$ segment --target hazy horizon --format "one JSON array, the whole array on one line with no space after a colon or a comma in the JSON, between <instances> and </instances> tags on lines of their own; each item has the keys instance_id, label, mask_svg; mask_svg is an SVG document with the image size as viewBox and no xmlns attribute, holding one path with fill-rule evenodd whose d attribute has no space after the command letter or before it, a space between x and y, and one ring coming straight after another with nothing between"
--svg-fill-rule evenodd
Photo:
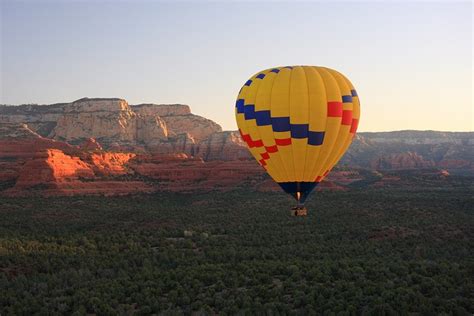
<instances>
[{"instance_id":1,"label":"hazy horizon","mask_svg":"<svg viewBox=\"0 0 474 316\"><path fill-rule=\"evenodd\" d=\"M1 1L1 60L0 104L51 103L70 102L85 97L120 97L131 103L188 104L193 112L217 122L226 130L235 130L234 109L235 99L242 84L253 74L263 69L283 65L322 65L341 71L354 83L360 97L362 113L359 132L374 132L409 130L474 131L472 76L472 2L441 3L375 2L256 3L242 2L221 3L211 2L123 2Z\"/></svg>"}]
</instances>

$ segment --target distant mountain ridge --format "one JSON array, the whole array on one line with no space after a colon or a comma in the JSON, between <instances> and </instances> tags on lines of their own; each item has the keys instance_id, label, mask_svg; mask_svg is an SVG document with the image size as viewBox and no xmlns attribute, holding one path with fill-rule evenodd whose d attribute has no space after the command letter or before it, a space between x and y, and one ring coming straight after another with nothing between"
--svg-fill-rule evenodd
<instances>
[{"instance_id":1,"label":"distant mountain ridge","mask_svg":"<svg viewBox=\"0 0 474 316\"><path fill-rule=\"evenodd\" d=\"M364 137L364 138L373 142L381 142L386 143L391 142L395 143L416 144L431 144L454 143L462 145L474 145L474 132L452 132L428 130L427 131L411 130L400 130L402 131L378 132L362 132L358 134Z\"/></svg>"},{"instance_id":2,"label":"distant mountain ridge","mask_svg":"<svg viewBox=\"0 0 474 316\"><path fill-rule=\"evenodd\" d=\"M0 105L0 192L11 194L28 194L32 192L48 194L122 194L160 190L190 191L200 189L230 189L242 184L265 188L269 185L261 168L251 158L245 144L237 131L223 131L220 125L208 119L191 113L189 106L180 104L148 104L130 105L122 98L84 98L73 102L48 105ZM393 170L427 170L430 175L438 169L443 177L450 172L463 173L474 173L474 132L407 131L358 133L352 145L330 177L326 185L335 188L365 177L373 178L371 171L383 172ZM349 173L342 170L370 170L370 172Z\"/></svg>"},{"instance_id":3,"label":"distant mountain ridge","mask_svg":"<svg viewBox=\"0 0 474 316\"><path fill-rule=\"evenodd\" d=\"M354 141L346 155L342 158L340 163L366 168L375 169L405 169L431 167L448 168L474 169L474 132L449 132L427 131L393 131L395 132L358 133Z\"/></svg>"}]
</instances>

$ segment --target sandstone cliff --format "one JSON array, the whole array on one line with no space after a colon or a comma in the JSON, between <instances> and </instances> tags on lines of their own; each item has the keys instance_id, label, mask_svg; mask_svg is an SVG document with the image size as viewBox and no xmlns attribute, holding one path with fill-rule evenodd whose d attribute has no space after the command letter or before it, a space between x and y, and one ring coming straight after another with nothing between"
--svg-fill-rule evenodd
<instances>
[{"instance_id":1,"label":"sandstone cliff","mask_svg":"<svg viewBox=\"0 0 474 316\"><path fill-rule=\"evenodd\" d=\"M212 121L191 113L189 106L176 104L172 105L144 104L130 106L125 100L116 98L103 99L99 98L84 98L73 102L50 105L42 105L0 106L0 123L18 123L27 124L28 128L44 137L67 142L71 144L77 144L93 137L103 148L121 151L148 151L168 153L179 151L192 155L202 141L222 131L221 127Z\"/></svg>"},{"instance_id":2,"label":"sandstone cliff","mask_svg":"<svg viewBox=\"0 0 474 316\"><path fill-rule=\"evenodd\" d=\"M93 99L85 98L69 103L42 105L0 106L0 194L19 195L125 194L163 190L187 192L199 190L228 190L240 187L253 187L259 191L280 190L269 178L258 164L251 159L245 144L237 131L223 131L219 125L205 118L192 114L189 106L177 104L166 105L154 104L129 105L124 99ZM409 170L420 171L429 178L449 177L449 172L474 172L474 133L458 133L423 131L401 131L382 133L359 133L345 156L319 189L343 190L353 186L369 185L380 186L405 184L412 176ZM391 170L402 170L392 175Z\"/></svg>"},{"instance_id":3,"label":"sandstone cliff","mask_svg":"<svg viewBox=\"0 0 474 316\"><path fill-rule=\"evenodd\" d=\"M43 105L22 105L16 106L0 105L0 124L5 123L21 123L28 124L30 129L43 136L48 136L54 128L60 116L63 114L65 103L59 103L61 104Z\"/></svg>"}]
</instances>

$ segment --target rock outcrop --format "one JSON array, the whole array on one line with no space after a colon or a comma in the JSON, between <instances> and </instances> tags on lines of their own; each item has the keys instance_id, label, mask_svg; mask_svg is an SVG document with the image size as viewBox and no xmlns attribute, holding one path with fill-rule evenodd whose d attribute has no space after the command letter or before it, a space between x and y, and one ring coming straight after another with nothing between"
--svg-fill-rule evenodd
<instances>
[{"instance_id":1,"label":"rock outcrop","mask_svg":"<svg viewBox=\"0 0 474 316\"><path fill-rule=\"evenodd\" d=\"M371 168L379 170L382 169L405 169L426 168L430 168L435 166L434 161L425 159L421 156L416 153L410 152L405 152L407 153L393 154L387 156L383 156L371 162Z\"/></svg>"},{"instance_id":2,"label":"rock outcrop","mask_svg":"<svg viewBox=\"0 0 474 316\"><path fill-rule=\"evenodd\" d=\"M353 167L372 169L373 168L382 170L397 169L407 169L437 167L446 169L464 169L474 171L474 132L447 132L425 131L396 131L398 132L372 133L358 133L349 150L340 161L340 165L349 165Z\"/></svg>"},{"instance_id":3,"label":"rock outcrop","mask_svg":"<svg viewBox=\"0 0 474 316\"><path fill-rule=\"evenodd\" d=\"M132 110L143 117L156 116L161 118L166 124L169 136L174 136L186 133L190 135L194 140L198 142L205 139L216 132L221 132L222 128L216 123L210 120L191 113L189 106L177 104L168 105L148 104L142 104L138 105L132 105Z\"/></svg>"},{"instance_id":4,"label":"rock outcrop","mask_svg":"<svg viewBox=\"0 0 474 316\"><path fill-rule=\"evenodd\" d=\"M199 144L194 152L195 156L203 158L205 160L222 160L226 161L231 160L236 160L249 159L250 155L247 146L240 136L239 132L233 131L225 131L223 132L218 132L211 135L201 142Z\"/></svg>"},{"instance_id":5,"label":"rock outcrop","mask_svg":"<svg viewBox=\"0 0 474 316\"><path fill-rule=\"evenodd\" d=\"M0 105L0 124L8 123L27 124L29 128L43 137L47 137L55 127L59 118L63 113L66 103L58 103L60 104L44 105L33 105L31 104L15 106L4 105Z\"/></svg>"},{"instance_id":6,"label":"rock outcrop","mask_svg":"<svg viewBox=\"0 0 474 316\"><path fill-rule=\"evenodd\" d=\"M84 139L95 138L104 145L108 145L116 142L126 144L142 143L148 145L155 143L166 138L168 133L165 123L158 116L148 116L144 117L136 114L130 107L126 101L122 99L91 99L83 98L65 106L63 113L58 119L56 126L48 137L73 143Z\"/></svg>"},{"instance_id":7,"label":"rock outcrop","mask_svg":"<svg viewBox=\"0 0 474 316\"><path fill-rule=\"evenodd\" d=\"M137 155L133 153L113 153L103 152L99 147L95 147L93 151L59 141L44 138L31 130L24 124L8 123L1 123L0 128L0 193L13 196L20 195L57 195L100 194L108 195L117 194L124 194L154 191L149 185L142 181L133 180L128 182L118 181L115 177L134 172L126 164Z\"/></svg>"},{"instance_id":8,"label":"rock outcrop","mask_svg":"<svg viewBox=\"0 0 474 316\"><path fill-rule=\"evenodd\" d=\"M42 105L0 106L0 123L20 123L27 124L30 129L44 137L74 144L78 144L92 138L99 142L104 149L119 151L132 151L141 152L148 151L166 153L172 153L179 151L192 155L202 141L222 131L221 127L212 121L192 113L187 105L175 104L171 105L143 104L130 106L125 100L116 98L84 98L73 102L50 105Z\"/></svg>"},{"instance_id":9,"label":"rock outcrop","mask_svg":"<svg viewBox=\"0 0 474 316\"><path fill-rule=\"evenodd\" d=\"M79 147L81 150L88 151L102 151L103 149L103 147L97 142L95 138L89 138L87 139L81 143L80 143Z\"/></svg>"},{"instance_id":10,"label":"rock outcrop","mask_svg":"<svg viewBox=\"0 0 474 316\"><path fill-rule=\"evenodd\" d=\"M230 190L241 187L251 187L261 191L280 190L257 163L251 158L246 145L237 131L223 131L219 125L208 119L192 114L189 106L177 104L166 105L154 104L129 105L124 99L91 99L85 98L69 103L42 105L0 106L0 194L11 195L24 195L127 194L140 192L167 191L191 192L195 191ZM461 172L474 172L474 132L464 133L401 131L384 133L359 133L348 151L337 167L317 189L344 190L351 187L370 186L378 187L407 184L421 173L426 180L450 178L450 171Z\"/></svg>"},{"instance_id":11,"label":"rock outcrop","mask_svg":"<svg viewBox=\"0 0 474 316\"><path fill-rule=\"evenodd\" d=\"M51 189L59 187L62 182L73 182L79 178L90 179L94 179L94 173L91 168L78 157L71 156L66 154L62 151L57 149L48 149L44 151L38 151L27 160L22 167L18 177L13 191L33 190L38 187Z\"/></svg>"}]
</instances>

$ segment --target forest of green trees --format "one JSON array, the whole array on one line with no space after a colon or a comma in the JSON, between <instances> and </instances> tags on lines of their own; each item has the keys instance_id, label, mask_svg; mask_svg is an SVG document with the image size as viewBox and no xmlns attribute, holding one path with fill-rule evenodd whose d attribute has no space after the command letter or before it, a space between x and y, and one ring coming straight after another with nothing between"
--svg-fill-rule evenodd
<instances>
[{"instance_id":1,"label":"forest of green trees","mask_svg":"<svg viewBox=\"0 0 474 316\"><path fill-rule=\"evenodd\" d=\"M60 314L71 315L163 314L180 315L284 314L363 315L472 315L474 311L473 207L474 203L472 186L442 188L372 189L355 189L337 192L321 191L310 197L308 204L309 217L291 217L288 212L294 202L283 193L265 193L243 190L224 193L182 194L163 193L149 195L118 197L0 198L0 315Z\"/></svg>"}]
</instances>

